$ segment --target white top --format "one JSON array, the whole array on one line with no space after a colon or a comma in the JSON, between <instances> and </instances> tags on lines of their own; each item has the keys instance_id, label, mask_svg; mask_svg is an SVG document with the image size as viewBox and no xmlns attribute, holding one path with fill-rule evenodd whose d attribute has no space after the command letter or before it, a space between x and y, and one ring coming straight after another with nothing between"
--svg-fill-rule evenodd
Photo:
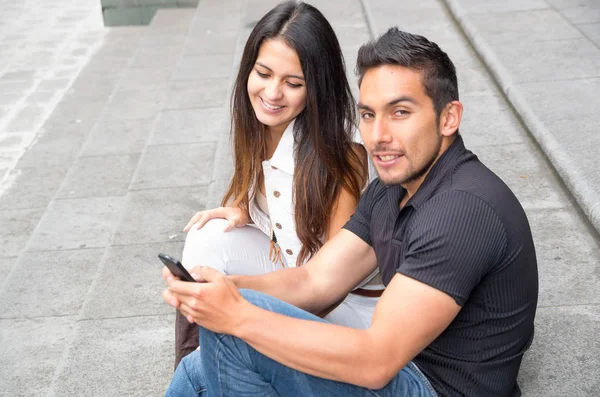
<instances>
[{"instance_id":1,"label":"white top","mask_svg":"<svg viewBox=\"0 0 600 397\"><path fill-rule=\"evenodd\" d=\"M255 181L249 193L249 214L255 225L268 236L271 236L271 230L275 232L278 244L281 250L282 257L288 267L296 267L298 255L302 245L297 235L294 217L293 192L293 179L295 166L294 161L294 142L293 129L295 121L292 121L285 130L271 159L262 162L268 213L262 210L262 205L259 206L260 199ZM379 281L375 285L369 284L368 289L377 289L384 288ZM379 272L375 271L358 287L362 287ZM362 143L358 134L358 141L355 137L355 142Z\"/></svg>"},{"instance_id":2,"label":"white top","mask_svg":"<svg viewBox=\"0 0 600 397\"><path fill-rule=\"evenodd\" d=\"M257 205L260 209L261 211L267 215L269 215L269 211L267 199L266 198L260 190L261 189L257 189L256 191L255 200Z\"/></svg>"}]
</instances>

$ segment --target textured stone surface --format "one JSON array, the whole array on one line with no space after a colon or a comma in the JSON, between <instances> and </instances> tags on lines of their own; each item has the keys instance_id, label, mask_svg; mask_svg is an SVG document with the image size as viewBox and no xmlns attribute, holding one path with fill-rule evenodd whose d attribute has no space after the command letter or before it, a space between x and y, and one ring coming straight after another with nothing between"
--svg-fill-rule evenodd
<instances>
[{"instance_id":1,"label":"textured stone surface","mask_svg":"<svg viewBox=\"0 0 600 397\"><path fill-rule=\"evenodd\" d=\"M2 255L9 256L17 256L24 250L31 235L38 223L44 211L43 209L27 209L23 210L0 210L0 244L2 248Z\"/></svg>"},{"instance_id":2,"label":"textured stone surface","mask_svg":"<svg viewBox=\"0 0 600 397\"><path fill-rule=\"evenodd\" d=\"M8 277L11 271L16 264L19 257L13 256L15 257L0 257L0 288L3 288L4 284Z\"/></svg>"},{"instance_id":3,"label":"textured stone surface","mask_svg":"<svg viewBox=\"0 0 600 397\"><path fill-rule=\"evenodd\" d=\"M221 55L199 55L195 56L189 55L181 59L175 69L172 79L176 81L189 81L191 85L197 80L206 80L208 76L215 78L226 78L231 77L233 65L233 53Z\"/></svg>"},{"instance_id":4,"label":"textured stone surface","mask_svg":"<svg viewBox=\"0 0 600 397\"><path fill-rule=\"evenodd\" d=\"M170 314L174 311L162 300L161 293L165 286L161 273L163 266L157 256L161 251L175 258L180 258L183 247L183 241L151 244L109 247L99 267L99 273L96 279L95 286L87 297L81 318L92 319Z\"/></svg>"},{"instance_id":5,"label":"textured stone surface","mask_svg":"<svg viewBox=\"0 0 600 397\"><path fill-rule=\"evenodd\" d=\"M600 281L600 254L598 248L598 242L589 234L589 230L586 226L576 215L576 210L569 206L562 209L551 209L540 211L529 211L528 216L534 237L538 261L540 284L539 307L596 304L600 304L600 297L597 292Z\"/></svg>"},{"instance_id":6,"label":"textured stone surface","mask_svg":"<svg viewBox=\"0 0 600 397\"><path fill-rule=\"evenodd\" d=\"M116 117L110 117L105 115L98 122L92 131L83 148L81 154L87 156L99 155L120 154L139 153L143 150L152 127L152 119L139 119L129 120Z\"/></svg>"},{"instance_id":7,"label":"textured stone surface","mask_svg":"<svg viewBox=\"0 0 600 397\"><path fill-rule=\"evenodd\" d=\"M0 51L2 58L0 65L0 134L12 132L27 132L26 139L21 140L18 150L2 153L2 158L10 158L9 166L2 173L0 169L0 194L11 184L10 173L15 167L24 150L33 142L46 118L50 115L73 81L98 49L106 35L102 28L100 4L94 0L83 0L75 2L58 1L59 7L45 7L42 1L15 2L16 7L5 1L1 3L2 12L0 16ZM2 107L11 110L3 116ZM83 39L86 46L80 45Z\"/></svg>"},{"instance_id":8,"label":"textured stone surface","mask_svg":"<svg viewBox=\"0 0 600 397\"><path fill-rule=\"evenodd\" d=\"M166 145L149 146L146 150L131 185L132 190L187 186L206 184L210 182L211 173L206 170L210 170L214 159L215 143L202 143L200 144L188 144Z\"/></svg>"},{"instance_id":9,"label":"textured stone surface","mask_svg":"<svg viewBox=\"0 0 600 397\"><path fill-rule=\"evenodd\" d=\"M112 96L110 102L105 111L105 115L116 116L126 120L152 118L156 113L162 109L166 96L166 88L159 88L147 89L140 87L139 89L130 91L120 90Z\"/></svg>"},{"instance_id":10,"label":"textured stone surface","mask_svg":"<svg viewBox=\"0 0 600 397\"><path fill-rule=\"evenodd\" d=\"M56 380L55 395L81 397L83 379L85 386L85 395L90 396L115 396L119 395L136 396L162 395L166 389L173 370L173 332L174 314L150 317L131 317L112 319L84 321L78 323L77 335L70 348L67 359Z\"/></svg>"},{"instance_id":11,"label":"textured stone surface","mask_svg":"<svg viewBox=\"0 0 600 397\"><path fill-rule=\"evenodd\" d=\"M229 117L226 108L192 108L194 109L171 110L167 110L160 113L157 120L149 142L150 145L171 144L209 142L216 142L221 135L228 135L229 131Z\"/></svg>"},{"instance_id":12,"label":"textured stone surface","mask_svg":"<svg viewBox=\"0 0 600 397\"><path fill-rule=\"evenodd\" d=\"M469 19L481 32L483 38L491 43L500 43L513 44L517 41L525 41L529 43L533 42L562 40L569 39L580 39L583 37L580 31L570 23L558 12L552 9L541 9L528 11L499 13L487 13L470 15ZM523 26L528 26L530 29L523 29Z\"/></svg>"},{"instance_id":13,"label":"textured stone surface","mask_svg":"<svg viewBox=\"0 0 600 397\"><path fill-rule=\"evenodd\" d=\"M600 78L589 78L591 79L557 81L538 83L526 83L516 86L537 116L541 119L552 133L553 137L564 146L574 141L591 144L585 153L571 152L573 160L577 160L577 156L588 153L591 157L597 153L591 142L599 135L589 133L597 130L598 124L597 100L600 87ZM568 111L563 111L565 103L578 105L570 107ZM560 91L560 96L553 95ZM596 168L599 173L600 169Z\"/></svg>"},{"instance_id":14,"label":"textured stone surface","mask_svg":"<svg viewBox=\"0 0 600 397\"><path fill-rule=\"evenodd\" d=\"M164 242L185 240L185 234L181 231L195 212L205 209L206 195L206 187L202 186L191 187L156 189L130 192L127 197L125 214L120 224L116 230L112 245L123 245Z\"/></svg>"},{"instance_id":15,"label":"textured stone surface","mask_svg":"<svg viewBox=\"0 0 600 397\"><path fill-rule=\"evenodd\" d=\"M600 8L598 7L598 3L593 0L550 0L549 3L555 5L562 14L573 24L583 24L600 23Z\"/></svg>"},{"instance_id":16,"label":"textured stone surface","mask_svg":"<svg viewBox=\"0 0 600 397\"><path fill-rule=\"evenodd\" d=\"M200 107L221 107L226 105L229 93L231 90L231 82L227 79L220 79L196 81L192 83L184 81L172 82L167 98L166 109L182 109Z\"/></svg>"},{"instance_id":17,"label":"textured stone surface","mask_svg":"<svg viewBox=\"0 0 600 397\"><path fill-rule=\"evenodd\" d=\"M513 42L508 45L497 47L497 53L500 60L511 73L514 83L527 82L542 82L554 80L571 79L580 79L592 77L600 77L600 49L586 38L580 39L569 39L557 41L542 41L538 42L520 41Z\"/></svg>"},{"instance_id":18,"label":"textured stone surface","mask_svg":"<svg viewBox=\"0 0 600 397\"><path fill-rule=\"evenodd\" d=\"M0 209L21 209L46 208L58 190L67 172L67 165L51 166L44 167L41 163L38 167L34 167L18 168L11 171L8 176L9 183L5 187L5 191L0 197Z\"/></svg>"},{"instance_id":19,"label":"textured stone surface","mask_svg":"<svg viewBox=\"0 0 600 397\"><path fill-rule=\"evenodd\" d=\"M561 189L557 189L558 181L541 155L537 153L529 142L517 144L506 144L491 146L471 147L485 165L495 172L513 191L525 209L561 208L569 204L569 200L566 195Z\"/></svg>"},{"instance_id":20,"label":"textured stone surface","mask_svg":"<svg viewBox=\"0 0 600 397\"><path fill-rule=\"evenodd\" d=\"M44 215L35 231L28 246L28 251L104 247L108 245L115 228L121 218L121 213L125 199L121 197L103 197L98 198L66 199L53 201Z\"/></svg>"},{"instance_id":21,"label":"textured stone surface","mask_svg":"<svg viewBox=\"0 0 600 397\"><path fill-rule=\"evenodd\" d=\"M580 31L585 35L597 45L600 46L600 23L595 23L593 24L581 24L576 26L580 29Z\"/></svg>"},{"instance_id":22,"label":"textured stone surface","mask_svg":"<svg viewBox=\"0 0 600 397\"><path fill-rule=\"evenodd\" d=\"M504 98L497 95L468 95L461 98L464 108L460 130L466 142L469 146L479 146L512 144L521 143L526 140L525 131L517 119L515 118L509 105Z\"/></svg>"},{"instance_id":23,"label":"textured stone surface","mask_svg":"<svg viewBox=\"0 0 600 397\"><path fill-rule=\"evenodd\" d=\"M85 297L91 287L105 249L79 250L48 251L23 254L20 258L7 282L6 288L0 296L3 303L0 308L0 318L22 318L77 315L82 307Z\"/></svg>"},{"instance_id":24,"label":"textured stone surface","mask_svg":"<svg viewBox=\"0 0 600 397\"><path fill-rule=\"evenodd\" d=\"M543 0L506 0L501 2L491 1L467 0L461 0L461 3L467 12L471 14L488 13L493 13L513 11L520 11L540 9L544 9L549 8L547 3Z\"/></svg>"},{"instance_id":25,"label":"textured stone surface","mask_svg":"<svg viewBox=\"0 0 600 397\"><path fill-rule=\"evenodd\" d=\"M595 395L600 388L600 378L596 375L600 374L600 340L597 336L600 325L600 306L596 305L583 306L551 307L538 309L536 320L536 337L530 351L525 355L519 380L524 396L530 397L563 396L586 397Z\"/></svg>"},{"instance_id":26,"label":"textured stone surface","mask_svg":"<svg viewBox=\"0 0 600 397\"><path fill-rule=\"evenodd\" d=\"M120 155L104 156L82 157L75 162L57 194L55 198L79 198L113 196L122 196L126 194L134 172L138 164L139 156L137 153L132 155Z\"/></svg>"},{"instance_id":27,"label":"textured stone surface","mask_svg":"<svg viewBox=\"0 0 600 397\"><path fill-rule=\"evenodd\" d=\"M128 68L122 76L119 81L118 89L123 90L134 90L140 87L145 87L149 89L165 87L167 86L173 73L173 69L169 67L163 67L161 68Z\"/></svg>"},{"instance_id":28,"label":"textured stone surface","mask_svg":"<svg viewBox=\"0 0 600 397\"><path fill-rule=\"evenodd\" d=\"M62 363L64 352L74 336L75 317L50 317L48 318L24 319L0 319L0 382L2 393L7 396L17 396L32 397L52 394L53 390L52 383L55 373Z\"/></svg>"}]
</instances>

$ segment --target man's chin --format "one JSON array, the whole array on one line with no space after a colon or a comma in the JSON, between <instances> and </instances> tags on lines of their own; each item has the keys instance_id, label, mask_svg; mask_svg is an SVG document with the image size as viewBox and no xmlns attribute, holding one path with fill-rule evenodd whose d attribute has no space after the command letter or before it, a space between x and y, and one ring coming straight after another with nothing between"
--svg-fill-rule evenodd
<instances>
[{"instance_id":1,"label":"man's chin","mask_svg":"<svg viewBox=\"0 0 600 397\"><path fill-rule=\"evenodd\" d=\"M380 172L380 171L376 169L377 174L380 180L386 185L399 185L403 183L404 183L406 178L403 178L399 176L394 176L384 172Z\"/></svg>"}]
</instances>

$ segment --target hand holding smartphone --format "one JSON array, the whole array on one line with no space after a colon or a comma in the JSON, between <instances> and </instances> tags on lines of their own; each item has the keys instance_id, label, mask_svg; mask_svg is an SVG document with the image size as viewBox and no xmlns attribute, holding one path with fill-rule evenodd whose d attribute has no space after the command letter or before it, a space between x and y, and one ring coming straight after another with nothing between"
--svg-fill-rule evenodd
<instances>
[{"instance_id":1,"label":"hand holding smartphone","mask_svg":"<svg viewBox=\"0 0 600 397\"><path fill-rule=\"evenodd\" d=\"M170 270L173 275L177 277L181 280L191 282L197 282L194 279L178 260L174 259L167 255L159 252L158 256L165 266Z\"/></svg>"}]
</instances>

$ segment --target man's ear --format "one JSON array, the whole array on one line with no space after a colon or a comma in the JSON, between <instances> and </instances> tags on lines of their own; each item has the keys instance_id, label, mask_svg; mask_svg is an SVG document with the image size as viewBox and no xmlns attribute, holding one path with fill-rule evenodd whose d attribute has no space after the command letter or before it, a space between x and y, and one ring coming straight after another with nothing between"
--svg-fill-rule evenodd
<instances>
[{"instance_id":1,"label":"man's ear","mask_svg":"<svg viewBox=\"0 0 600 397\"><path fill-rule=\"evenodd\" d=\"M461 102L457 101L452 101L446 105L442 112L440 119L440 132L442 136L452 136L458 129L462 118L463 106Z\"/></svg>"}]
</instances>

